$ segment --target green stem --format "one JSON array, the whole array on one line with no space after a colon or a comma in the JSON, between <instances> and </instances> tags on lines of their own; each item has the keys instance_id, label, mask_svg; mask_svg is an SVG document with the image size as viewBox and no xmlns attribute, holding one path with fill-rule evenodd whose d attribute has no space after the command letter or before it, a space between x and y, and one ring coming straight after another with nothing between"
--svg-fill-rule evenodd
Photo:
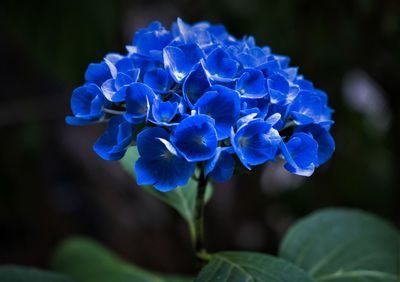
<instances>
[{"instance_id":1,"label":"green stem","mask_svg":"<svg viewBox=\"0 0 400 282\"><path fill-rule=\"evenodd\" d=\"M210 256L207 252L204 243L204 216L205 200L205 196L206 188L208 180L204 173L204 166L202 166L200 171L200 175L198 181L197 193L195 207L195 216L194 221L195 219L194 242L194 247L196 256L201 264L203 264L208 261Z\"/></svg>"}]
</instances>

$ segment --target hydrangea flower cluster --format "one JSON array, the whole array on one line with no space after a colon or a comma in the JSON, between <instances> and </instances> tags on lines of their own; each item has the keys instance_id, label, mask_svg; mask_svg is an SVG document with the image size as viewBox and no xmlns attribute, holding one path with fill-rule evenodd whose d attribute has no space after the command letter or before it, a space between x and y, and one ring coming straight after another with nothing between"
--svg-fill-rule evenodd
<instances>
[{"instance_id":1,"label":"hydrangea flower cluster","mask_svg":"<svg viewBox=\"0 0 400 282\"><path fill-rule=\"evenodd\" d=\"M239 40L228 33L222 25L213 25L207 22L201 22L191 26L178 18L169 31L158 22L153 22L148 27L136 31L131 45L126 46L127 54L107 54L102 62L90 64L85 74L85 84L73 91L71 102L73 116L66 117L66 123L74 125L84 125L102 122L108 122L107 129L94 145L94 151L105 160L120 160L129 146L136 145L140 156L135 165L138 185L152 185L160 191L168 191L186 183L194 173L196 166L202 166L206 175L216 181L228 181L232 176L236 166L242 164L247 170L282 156L286 161L285 167L289 172L299 175L310 176L318 166L326 162L332 155L335 145L330 133L332 109L327 105L327 95L298 73L298 67L290 67L288 57L271 53L270 48L257 46L253 37L245 37Z\"/></svg>"}]
</instances>

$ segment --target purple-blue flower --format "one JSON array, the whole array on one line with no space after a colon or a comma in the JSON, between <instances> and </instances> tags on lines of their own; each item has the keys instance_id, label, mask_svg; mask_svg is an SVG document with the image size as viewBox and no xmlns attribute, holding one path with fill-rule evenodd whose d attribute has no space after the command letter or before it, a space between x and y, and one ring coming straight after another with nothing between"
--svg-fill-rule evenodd
<instances>
[{"instance_id":1,"label":"purple-blue flower","mask_svg":"<svg viewBox=\"0 0 400 282\"><path fill-rule=\"evenodd\" d=\"M219 85L215 85L204 92L202 96L198 99L194 107L198 114L204 114L209 116L215 120L215 129L217 133L218 140L223 140L230 136L231 129L239 118L240 110L240 98L237 92L229 88Z\"/></svg>"},{"instance_id":2,"label":"purple-blue flower","mask_svg":"<svg viewBox=\"0 0 400 282\"><path fill-rule=\"evenodd\" d=\"M73 115L66 118L67 124L80 125L99 123L108 123L107 129L94 146L94 150L104 159L119 160L130 146L137 146L140 157L135 166L138 185L151 185L161 191L168 191L186 183L197 168L204 170L204 175L216 181L228 181L240 165L248 169L283 157L286 162L284 166L291 173L308 176L318 167L330 159L335 149L335 143L330 131L333 123L332 116L333 110L329 107L326 93L314 87L313 83L299 74L299 68L289 65L290 57L273 53L269 46L258 46L254 37L248 36L238 39L227 32L224 26L201 22L191 25L178 18L169 30L159 22L154 22L136 32L130 45L126 46L127 54L109 53L101 62L89 64L85 74L85 83L73 91L71 105Z\"/></svg>"},{"instance_id":3,"label":"purple-blue flower","mask_svg":"<svg viewBox=\"0 0 400 282\"><path fill-rule=\"evenodd\" d=\"M187 76L191 71L193 67L198 63L203 56L203 52L197 44L186 44L188 45L174 46L169 46L165 47L163 52L164 64L165 68L169 71L171 76L177 83L181 83Z\"/></svg>"},{"instance_id":4,"label":"purple-blue flower","mask_svg":"<svg viewBox=\"0 0 400 282\"><path fill-rule=\"evenodd\" d=\"M313 173L316 166L318 166L318 157L317 153L318 149L318 144L313 138L312 134L302 133L294 133L287 143L282 143L281 149L286 161L285 168L292 173L304 176L309 176Z\"/></svg>"},{"instance_id":5,"label":"purple-blue flower","mask_svg":"<svg viewBox=\"0 0 400 282\"><path fill-rule=\"evenodd\" d=\"M126 111L124 115L125 119L130 122L134 124L138 124L148 120L150 110L150 106L153 101L156 97L154 91L148 86L146 84L137 82L130 84L126 91Z\"/></svg>"},{"instance_id":6,"label":"purple-blue flower","mask_svg":"<svg viewBox=\"0 0 400 282\"><path fill-rule=\"evenodd\" d=\"M115 116L110 119L108 126L106 130L103 134L96 142L93 147L94 151L105 160L117 160L122 158L133 139L133 128L132 124L128 123L122 116Z\"/></svg>"},{"instance_id":7,"label":"purple-blue flower","mask_svg":"<svg viewBox=\"0 0 400 282\"><path fill-rule=\"evenodd\" d=\"M92 83L88 83L83 86L76 88L73 92L71 99L71 108L74 116L69 116L65 119L67 123L73 125L86 125L97 121L104 116L105 99L100 89L96 84Z\"/></svg>"},{"instance_id":8,"label":"purple-blue flower","mask_svg":"<svg viewBox=\"0 0 400 282\"><path fill-rule=\"evenodd\" d=\"M224 182L229 180L232 176L234 172L235 164L234 158L232 156L233 151L231 147L223 147L225 148L217 147L214 157L207 161L205 167L205 175L210 177L214 180L218 182Z\"/></svg>"},{"instance_id":9,"label":"purple-blue flower","mask_svg":"<svg viewBox=\"0 0 400 282\"><path fill-rule=\"evenodd\" d=\"M278 131L273 128L274 122L256 118L257 119L252 119L239 127L236 133L232 132L231 137L231 142L236 153L243 165L249 169L252 166L259 165L271 160L274 160L279 146L282 141Z\"/></svg>"},{"instance_id":10,"label":"purple-blue flower","mask_svg":"<svg viewBox=\"0 0 400 282\"><path fill-rule=\"evenodd\" d=\"M165 129L158 127L144 129L137 137L137 144L140 157L135 165L137 181L139 185L152 185L157 189L164 192L171 190L180 185L184 185L193 174L196 166L195 162L189 162L179 155L175 147L169 142L169 135Z\"/></svg>"},{"instance_id":11,"label":"purple-blue flower","mask_svg":"<svg viewBox=\"0 0 400 282\"><path fill-rule=\"evenodd\" d=\"M181 121L176 127L172 136L171 135L171 140L181 155L186 159L191 162L205 161L214 156L218 144L217 133L215 127L215 120L206 115L200 114L198 115L190 116Z\"/></svg>"}]
</instances>

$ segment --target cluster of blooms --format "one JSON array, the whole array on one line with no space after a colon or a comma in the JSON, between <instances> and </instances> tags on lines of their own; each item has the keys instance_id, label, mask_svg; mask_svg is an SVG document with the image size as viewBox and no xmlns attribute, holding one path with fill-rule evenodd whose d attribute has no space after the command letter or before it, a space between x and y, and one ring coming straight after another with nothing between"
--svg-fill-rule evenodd
<instances>
[{"instance_id":1,"label":"cluster of blooms","mask_svg":"<svg viewBox=\"0 0 400 282\"><path fill-rule=\"evenodd\" d=\"M160 191L168 191L186 183L193 174L197 164L205 169L205 174L216 181L226 181L233 175L236 164L241 163L246 169L283 157L286 161L285 168L292 173L307 176L311 175L316 167L326 162L332 155L335 145L329 131L333 122L331 118L332 110L328 107L326 93L314 88L311 82L298 75L296 67L289 67L289 57L271 53L270 47L258 47L253 37L245 37L239 40L228 33L222 25L211 25L205 21L190 26L179 18L170 31L164 28L158 21L136 32L132 44L128 46L126 55L112 53L107 55L101 63L90 64L85 74L85 84L73 91L71 106L74 116L66 117L67 124L82 125L108 121L107 129L94 145L95 152L106 160L119 160L130 145L137 145L140 157L135 165L138 185L152 185Z\"/></svg>"}]
</instances>

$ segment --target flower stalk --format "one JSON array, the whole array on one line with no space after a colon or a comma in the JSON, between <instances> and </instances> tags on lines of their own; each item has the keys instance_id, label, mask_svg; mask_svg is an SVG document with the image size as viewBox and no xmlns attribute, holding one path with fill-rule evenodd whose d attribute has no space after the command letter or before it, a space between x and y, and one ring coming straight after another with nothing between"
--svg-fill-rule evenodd
<instances>
[{"instance_id":1,"label":"flower stalk","mask_svg":"<svg viewBox=\"0 0 400 282\"><path fill-rule=\"evenodd\" d=\"M194 239L193 241L195 254L200 264L204 264L209 260L210 256L207 252L205 247L204 234L204 221L205 199L206 190L208 179L204 172L204 166L201 166L200 173L198 181L197 192L195 207L194 224L195 224L194 233Z\"/></svg>"}]
</instances>

